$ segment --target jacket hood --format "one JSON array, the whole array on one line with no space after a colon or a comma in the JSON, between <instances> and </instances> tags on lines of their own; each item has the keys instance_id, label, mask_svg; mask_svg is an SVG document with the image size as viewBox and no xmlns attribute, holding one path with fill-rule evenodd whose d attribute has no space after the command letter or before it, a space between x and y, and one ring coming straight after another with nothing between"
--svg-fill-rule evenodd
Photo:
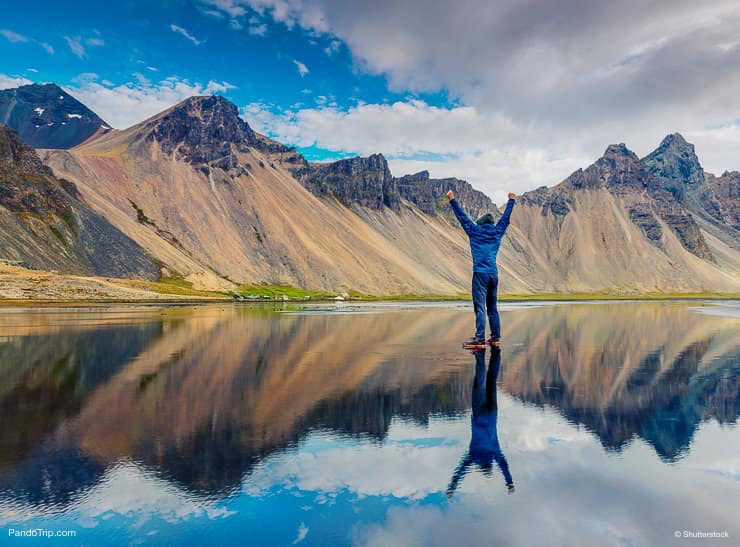
<instances>
[{"instance_id":1,"label":"jacket hood","mask_svg":"<svg viewBox=\"0 0 740 547\"><path fill-rule=\"evenodd\" d=\"M482 215L476 220L476 224L481 225L489 224L494 225L495 225L495 220L492 214L492 213L489 212Z\"/></svg>"}]
</instances>

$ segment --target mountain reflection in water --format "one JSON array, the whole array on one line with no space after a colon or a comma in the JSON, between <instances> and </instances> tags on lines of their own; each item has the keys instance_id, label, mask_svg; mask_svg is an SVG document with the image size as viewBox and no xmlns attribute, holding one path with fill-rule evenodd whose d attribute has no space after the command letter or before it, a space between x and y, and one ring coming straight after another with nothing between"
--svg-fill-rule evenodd
<instances>
[{"instance_id":1,"label":"mountain reflection in water","mask_svg":"<svg viewBox=\"0 0 740 547\"><path fill-rule=\"evenodd\" d=\"M697 315L684 304L632 304L553 306L535 313L510 313L508 328L517 343L508 357L502 381L503 389L523 401L557 408L570 421L582 424L597 435L605 448L619 450L637 435L650 444L664 461L673 461L688 449L699 422L713 417L720 423L736 423L740 398L740 323L737 319Z\"/></svg>"},{"instance_id":2,"label":"mountain reflection in water","mask_svg":"<svg viewBox=\"0 0 740 547\"><path fill-rule=\"evenodd\" d=\"M475 365L458 344L470 335L472 312L459 307L379 308L373 313L280 313L231 306L96 308L0 312L0 431L0 500L62 512L120 462L135 462L165 481L198 495L217 497L237 492L257 466L271 455L296 449L311 432L327 430L344 437L383 443L394 418L402 417L424 426L432 416L464 417L473 405ZM695 431L704 419L733 424L738 416L740 357L740 319L697 314L681 303L617 303L514 307L503 312L503 347L498 381L500 389L524 403L555 408L570 422L585 426L609 450L621 450L638 436L650 444L664 461L676 461L689 451Z\"/></svg>"}]
</instances>

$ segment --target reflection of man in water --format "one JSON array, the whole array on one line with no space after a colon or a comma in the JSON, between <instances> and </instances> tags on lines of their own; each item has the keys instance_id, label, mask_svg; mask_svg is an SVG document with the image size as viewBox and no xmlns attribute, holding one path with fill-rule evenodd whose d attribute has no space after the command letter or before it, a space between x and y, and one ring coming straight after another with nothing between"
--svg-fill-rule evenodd
<instances>
[{"instance_id":1,"label":"reflection of man in water","mask_svg":"<svg viewBox=\"0 0 740 547\"><path fill-rule=\"evenodd\" d=\"M485 350L475 352L476 368L472 394L471 438L469 450L455 470L447 490L447 496L451 497L471 465L477 464L486 476L491 476L494 460L503 474L509 494L514 492L514 486L507 462L499 444L497 433L497 415L498 411L496 389L496 382L501 363L501 350L493 347L487 374L485 364Z\"/></svg>"}]
</instances>

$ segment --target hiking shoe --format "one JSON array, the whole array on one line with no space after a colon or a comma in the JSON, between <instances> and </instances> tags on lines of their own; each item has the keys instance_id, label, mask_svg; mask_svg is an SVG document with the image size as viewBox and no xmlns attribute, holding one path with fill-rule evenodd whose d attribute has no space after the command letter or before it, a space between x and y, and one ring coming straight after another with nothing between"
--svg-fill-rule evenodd
<instances>
[{"instance_id":1,"label":"hiking shoe","mask_svg":"<svg viewBox=\"0 0 740 547\"><path fill-rule=\"evenodd\" d=\"M486 344L485 340L473 337L464 342L463 345L464 348L485 348Z\"/></svg>"}]
</instances>

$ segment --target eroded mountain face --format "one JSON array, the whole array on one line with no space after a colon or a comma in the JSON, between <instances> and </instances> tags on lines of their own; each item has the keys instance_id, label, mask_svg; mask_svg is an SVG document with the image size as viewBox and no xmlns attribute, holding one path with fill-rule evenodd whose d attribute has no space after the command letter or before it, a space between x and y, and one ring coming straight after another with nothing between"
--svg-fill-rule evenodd
<instances>
[{"instance_id":1,"label":"eroded mountain face","mask_svg":"<svg viewBox=\"0 0 740 547\"><path fill-rule=\"evenodd\" d=\"M719 177L706 173L707 183L703 189L700 197L702 205L710 215L722 223L732 227L736 232L740 232L740 171L726 171Z\"/></svg>"},{"instance_id":2,"label":"eroded mountain face","mask_svg":"<svg viewBox=\"0 0 740 547\"><path fill-rule=\"evenodd\" d=\"M664 188L661 182L637 156L622 143L608 146L603 156L585 170L579 169L559 185L550 189L542 188L524 194L522 201L542 207L542 215L549 213L558 216L564 216L568 214L580 190L605 190L623 201L632 222L637 226L648 241L662 249L663 231L661 221L671 228L685 249L699 258L712 260L712 254L693 216L676 198L674 193Z\"/></svg>"},{"instance_id":3,"label":"eroded mountain face","mask_svg":"<svg viewBox=\"0 0 740 547\"><path fill-rule=\"evenodd\" d=\"M387 207L395 211L400 211L400 199L396 181L392 176L386 160L382 154L375 154L365 158L358 157L327 163L310 163L304 173L299 175L299 180L310 192L319 197L334 197L347 207L355 203L361 206L373 209L381 209Z\"/></svg>"},{"instance_id":4,"label":"eroded mountain face","mask_svg":"<svg viewBox=\"0 0 740 547\"><path fill-rule=\"evenodd\" d=\"M739 172L725 172L722 176L717 177L704 171L695 152L693 145L689 143L677 132L666 137L657 149L642 160L648 169L685 209L693 214L713 235L722 239L736 249L740 248L740 177Z\"/></svg>"},{"instance_id":5,"label":"eroded mountain face","mask_svg":"<svg viewBox=\"0 0 740 547\"><path fill-rule=\"evenodd\" d=\"M80 193L72 182L56 178L49 167L44 165L35 151L22 142L18 134L8 127L0 125L0 235L0 252L3 259L36 269L53 270L92 275L154 279L159 276L159 269L136 243L89 208L82 200Z\"/></svg>"},{"instance_id":6,"label":"eroded mountain face","mask_svg":"<svg viewBox=\"0 0 740 547\"><path fill-rule=\"evenodd\" d=\"M55 84L32 84L12 89L0 90L0 122L16 130L26 144L34 148L66 149L78 145L97 133L112 130L99 116Z\"/></svg>"}]
</instances>

